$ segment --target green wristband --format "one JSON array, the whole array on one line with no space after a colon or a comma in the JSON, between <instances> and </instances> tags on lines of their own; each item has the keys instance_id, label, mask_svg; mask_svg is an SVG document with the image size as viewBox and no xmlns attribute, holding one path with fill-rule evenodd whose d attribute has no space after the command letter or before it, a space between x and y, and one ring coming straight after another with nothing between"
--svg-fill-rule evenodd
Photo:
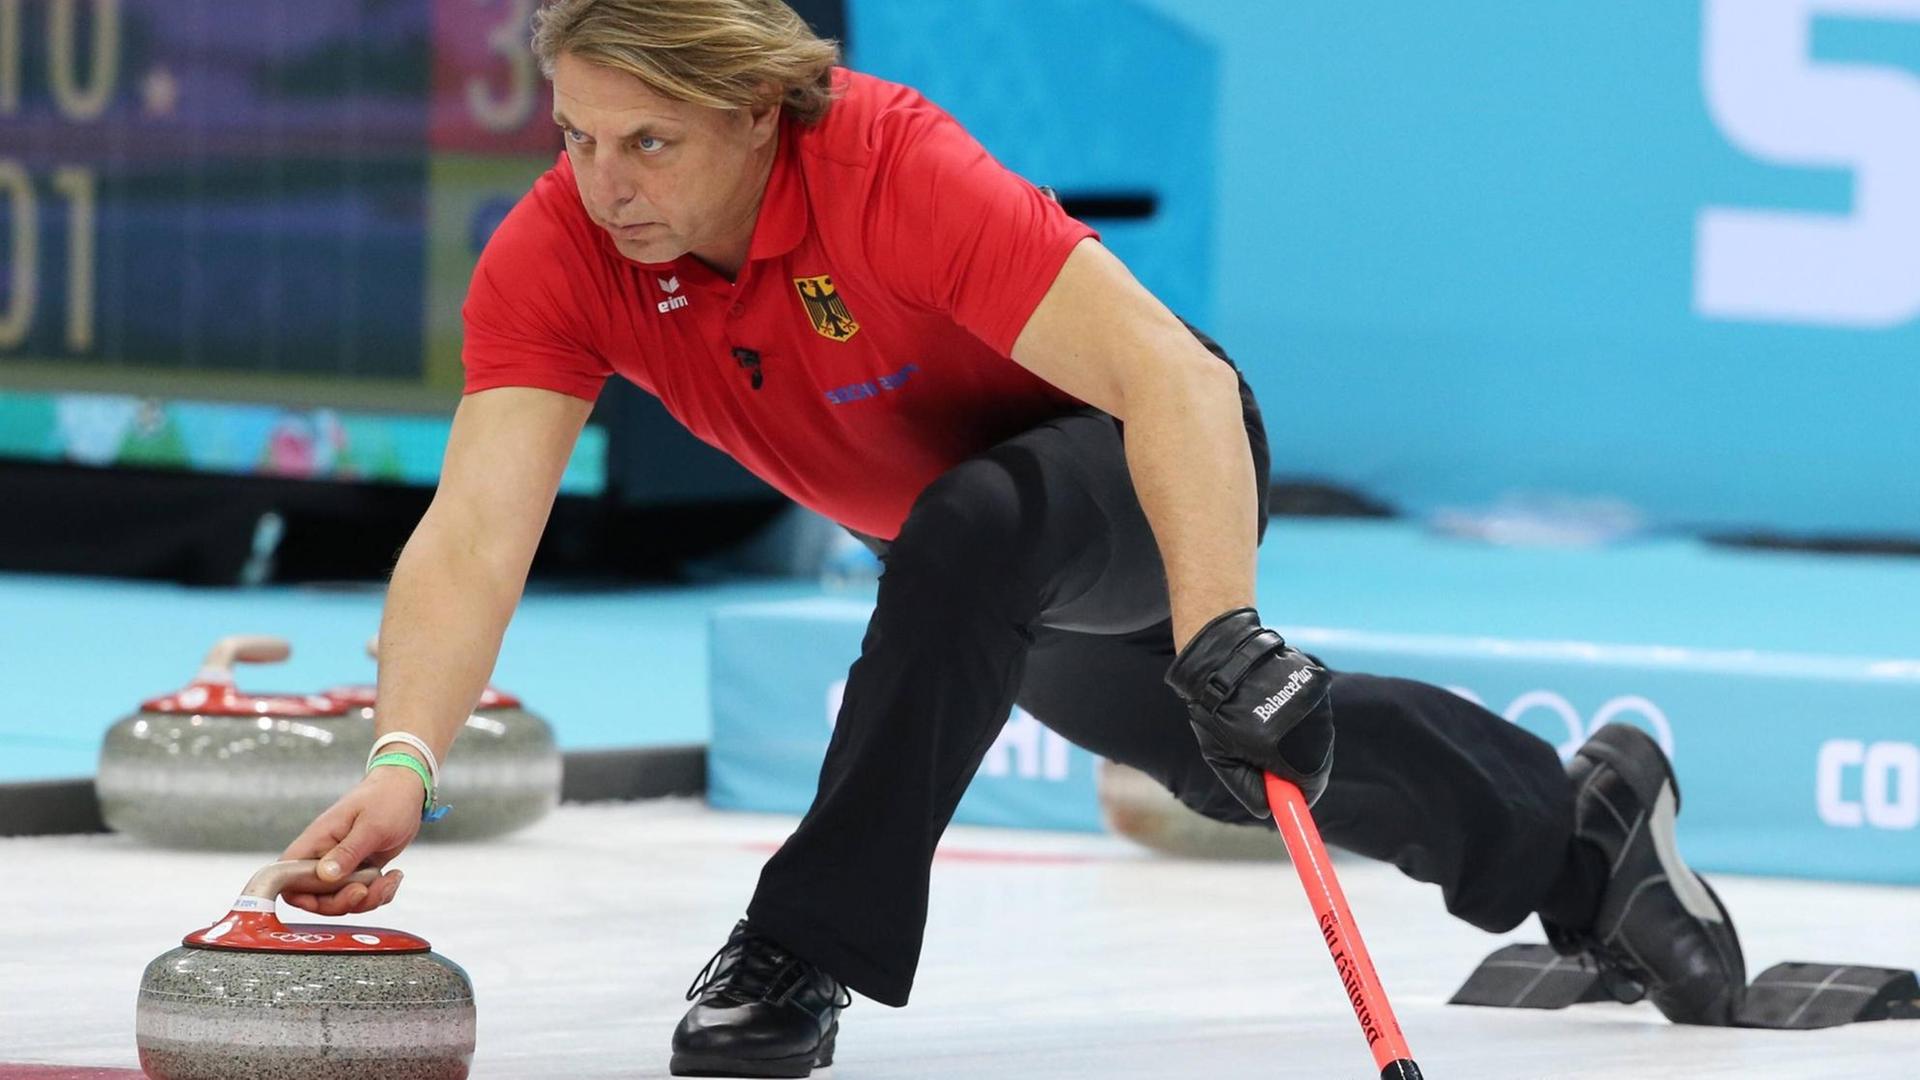
<instances>
[{"instance_id":1,"label":"green wristband","mask_svg":"<svg viewBox=\"0 0 1920 1080\"><path fill-rule=\"evenodd\" d=\"M407 768L417 774L421 780L424 787L423 816L432 810L434 798L433 786L430 774L426 766L412 755L398 752L380 754L368 763L367 772L371 773L373 769L383 766L395 766Z\"/></svg>"}]
</instances>

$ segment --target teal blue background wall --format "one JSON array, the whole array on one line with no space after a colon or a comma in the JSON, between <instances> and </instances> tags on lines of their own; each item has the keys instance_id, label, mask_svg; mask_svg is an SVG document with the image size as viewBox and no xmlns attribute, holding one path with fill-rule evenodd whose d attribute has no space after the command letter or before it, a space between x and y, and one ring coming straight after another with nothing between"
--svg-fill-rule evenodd
<instances>
[{"instance_id":1,"label":"teal blue background wall","mask_svg":"<svg viewBox=\"0 0 1920 1080\"><path fill-rule=\"evenodd\" d=\"M1159 238L1117 234L1114 244L1148 283L1206 322L1240 359L1266 404L1277 473L1346 483L1416 513L1488 504L1517 491L1622 499L1665 527L1920 536L1920 3L1915 0L1641 0L1581 5L1502 0L1440 5L1406 0L1029 0L859 0L852 6L856 64L924 87L1014 166L1046 177L1147 175L1179 220ZM1704 216L1757 211L1861 234L1822 263L1775 242L1736 260L1736 290L1798 297L1731 314L1701 301ZM1893 298L1876 318L1844 311L1871 293ZM1714 105L1713 71L1739 97ZM1206 237L1169 243L1200 218Z\"/></svg>"}]
</instances>

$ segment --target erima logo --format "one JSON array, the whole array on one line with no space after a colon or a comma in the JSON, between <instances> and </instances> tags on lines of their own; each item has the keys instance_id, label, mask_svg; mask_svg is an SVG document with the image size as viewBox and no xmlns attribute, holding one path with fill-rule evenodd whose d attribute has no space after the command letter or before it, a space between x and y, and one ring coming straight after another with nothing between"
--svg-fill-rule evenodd
<instances>
[{"instance_id":1,"label":"erima logo","mask_svg":"<svg viewBox=\"0 0 1920 1080\"><path fill-rule=\"evenodd\" d=\"M1253 708L1253 712L1263 723L1269 721L1271 717L1287 704L1303 687L1313 680L1314 676L1311 669L1304 668L1293 673L1281 689Z\"/></svg>"},{"instance_id":2,"label":"erima logo","mask_svg":"<svg viewBox=\"0 0 1920 1080\"><path fill-rule=\"evenodd\" d=\"M690 302L690 297L678 295L670 295L668 299L661 301L656 305L659 313L664 314L677 309L687 307ZM680 288L680 283L676 275L668 277L656 279L661 289L668 294L677 294Z\"/></svg>"}]
</instances>

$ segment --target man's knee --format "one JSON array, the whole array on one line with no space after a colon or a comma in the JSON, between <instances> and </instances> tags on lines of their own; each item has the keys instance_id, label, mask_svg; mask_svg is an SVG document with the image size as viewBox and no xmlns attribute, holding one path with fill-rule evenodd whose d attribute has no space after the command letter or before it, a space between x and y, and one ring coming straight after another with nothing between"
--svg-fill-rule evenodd
<instances>
[{"instance_id":1,"label":"man's knee","mask_svg":"<svg viewBox=\"0 0 1920 1080\"><path fill-rule=\"evenodd\" d=\"M927 585L967 593L1024 587L1025 560L1031 546L1032 517L1031 497L1012 470L997 457L981 457L962 462L932 482L917 498L886 558L887 574L895 578L912 577Z\"/></svg>"}]
</instances>

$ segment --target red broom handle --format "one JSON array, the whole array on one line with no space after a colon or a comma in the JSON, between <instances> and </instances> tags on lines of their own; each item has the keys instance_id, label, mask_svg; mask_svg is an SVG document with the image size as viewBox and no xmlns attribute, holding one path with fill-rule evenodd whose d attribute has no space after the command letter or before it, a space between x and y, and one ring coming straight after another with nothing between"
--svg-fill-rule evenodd
<instances>
[{"instance_id":1,"label":"red broom handle","mask_svg":"<svg viewBox=\"0 0 1920 1080\"><path fill-rule=\"evenodd\" d=\"M1302 792L1295 784L1269 773L1264 780L1270 808L1316 916L1317 923L1383 1080L1420 1080L1422 1076L1398 1024L1351 913Z\"/></svg>"}]
</instances>

